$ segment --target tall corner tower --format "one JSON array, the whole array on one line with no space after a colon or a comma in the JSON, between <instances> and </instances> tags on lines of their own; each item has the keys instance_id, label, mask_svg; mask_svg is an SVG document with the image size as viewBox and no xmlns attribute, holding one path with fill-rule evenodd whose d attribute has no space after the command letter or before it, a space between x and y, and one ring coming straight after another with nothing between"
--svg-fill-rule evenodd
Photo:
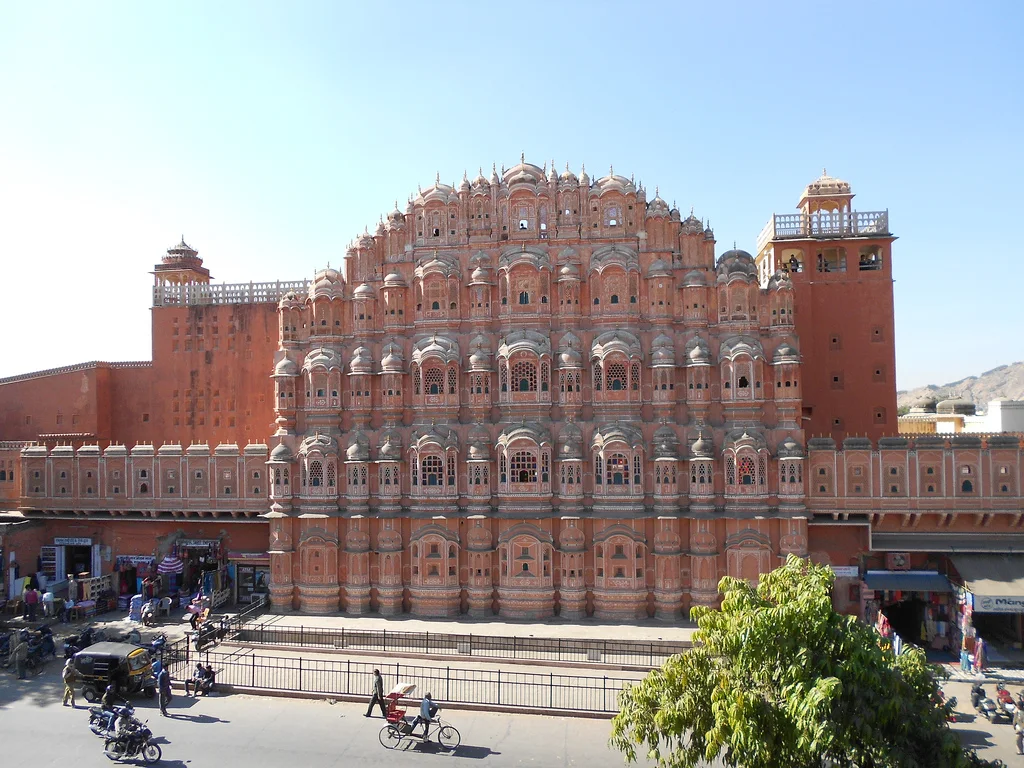
<instances>
[{"instance_id":1,"label":"tall corner tower","mask_svg":"<svg viewBox=\"0 0 1024 768\"><path fill-rule=\"evenodd\" d=\"M803 353L803 427L808 437L829 436L840 442L847 434L873 438L897 434L893 284L891 265L893 236L890 231L888 211L855 211L852 207L853 192L848 182L823 174L803 190L795 214L774 214L758 238L756 259L762 286L779 270L790 274L795 294L795 325Z\"/></svg>"},{"instance_id":2,"label":"tall corner tower","mask_svg":"<svg viewBox=\"0 0 1024 768\"><path fill-rule=\"evenodd\" d=\"M187 244L183 237L178 244L167 249L166 254L154 268L155 286L174 286L208 284L211 279L210 271L203 266L203 262L196 250Z\"/></svg>"}]
</instances>

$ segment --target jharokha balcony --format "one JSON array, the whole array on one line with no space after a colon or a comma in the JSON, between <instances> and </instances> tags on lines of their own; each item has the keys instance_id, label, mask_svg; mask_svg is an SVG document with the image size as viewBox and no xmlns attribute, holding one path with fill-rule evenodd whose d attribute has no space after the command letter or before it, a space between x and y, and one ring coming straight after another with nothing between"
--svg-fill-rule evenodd
<instances>
[{"instance_id":1,"label":"jharokha balcony","mask_svg":"<svg viewBox=\"0 0 1024 768\"><path fill-rule=\"evenodd\" d=\"M770 242L777 240L818 238L828 239L881 236L890 235L888 210L864 212L856 211L840 211L786 214L774 214L762 230L757 241L757 252L761 253Z\"/></svg>"}]
</instances>

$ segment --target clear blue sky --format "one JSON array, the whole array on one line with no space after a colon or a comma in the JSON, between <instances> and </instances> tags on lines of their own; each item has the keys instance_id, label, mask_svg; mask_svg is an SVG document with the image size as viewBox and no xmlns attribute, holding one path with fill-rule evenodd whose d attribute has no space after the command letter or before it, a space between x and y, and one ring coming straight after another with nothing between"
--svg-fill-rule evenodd
<instances>
[{"instance_id":1,"label":"clear blue sky","mask_svg":"<svg viewBox=\"0 0 1024 768\"><path fill-rule=\"evenodd\" d=\"M853 184L858 210L890 209L895 247L899 387L948 381L1024 358L1020 329L1021 280L1019 224L1024 216L1024 14L1021 3L559 3L6 3L0 21L0 320L4 338L0 376L93 359L146 359L150 356L149 269L183 233L219 281L303 279L328 262L340 265L346 242L439 173L448 184L483 166L556 160L601 176L610 165L713 223L721 253L734 243L750 251L771 212L791 212L803 187L825 168Z\"/></svg>"}]
</instances>

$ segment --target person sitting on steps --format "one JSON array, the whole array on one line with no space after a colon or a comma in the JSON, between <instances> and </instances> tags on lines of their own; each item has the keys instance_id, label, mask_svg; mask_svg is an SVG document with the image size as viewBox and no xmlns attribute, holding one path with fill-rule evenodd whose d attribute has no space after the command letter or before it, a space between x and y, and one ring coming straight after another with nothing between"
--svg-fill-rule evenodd
<instances>
[{"instance_id":1,"label":"person sitting on steps","mask_svg":"<svg viewBox=\"0 0 1024 768\"><path fill-rule=\"evenodd\" d=\"M196 667L191 678L185 681L185 688L186 696L192 695L197 697L201 689L204 689L207 675L206 670L200 662L196 662ZM190 695L190 685L194 690Z\"/></svg>"}]
</instances>

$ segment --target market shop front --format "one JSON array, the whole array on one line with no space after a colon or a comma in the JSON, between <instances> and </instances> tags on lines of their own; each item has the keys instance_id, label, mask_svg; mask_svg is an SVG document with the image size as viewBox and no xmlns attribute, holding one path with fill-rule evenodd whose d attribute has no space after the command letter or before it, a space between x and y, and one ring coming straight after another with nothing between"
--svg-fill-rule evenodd
<instances>
[{"instance_id":1,"label":"market shop front","mask_svg":"<svg viewBox=\"0 0 1024 768\"><path fill-rule=\"evenodd\" d=\"M268 588L270 577L270 565L269 552L241 552L233 551L228 553L229 573L234 584L234 601L239 604L249 604L260 597L268 595Z\"/></svg>"},{"instance_id":2,"label":"market shop front","mask_svg":"<svg viewBox=\"0 0 1024 768\"><path fill-rule=\"evenodd\" d=\"M989 646L988 657L990 662L1018 662L1024 659L1024 555L1008 554L964 554L949 557L954 569L959 576L960 592L958 624L967 650L972 651L978 637L982 637Z\"/></svg>"},{"instance_id":3,"label":"market shop front","mask_svg":"<svg viewBox=\"0 0 1024 768\"><path fill-rule=\"evenodd\" d=\"M945 649L952 647L955 610L952 587L948 579L937 571L929 570L867 570L864 579L864 620L878 628L884 636L898 635L903 641L910 642L926 648Z\"/></svg>"}]
</instances>

